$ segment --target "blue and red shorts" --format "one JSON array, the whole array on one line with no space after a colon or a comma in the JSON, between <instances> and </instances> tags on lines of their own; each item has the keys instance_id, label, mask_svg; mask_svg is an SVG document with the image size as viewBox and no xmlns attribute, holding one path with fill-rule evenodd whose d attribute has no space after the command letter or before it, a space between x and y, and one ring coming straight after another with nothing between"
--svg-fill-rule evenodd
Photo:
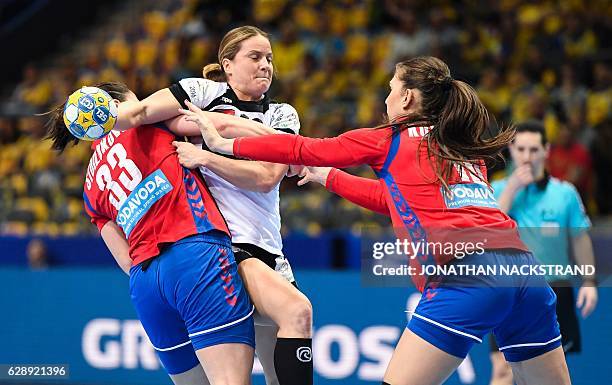
<instances>
[{"instance_id":1,"label":"blue and red shorts","mask_svg":"<svg viewBox=\"0 0 612 385\"><path fill-rule=\"evenodd\" d=\"M162 363L169 374L176 374L184 372L196 366L198 361L195 351L214 345L226 343L242 343L255 347L253 316L253 307L238 272L229 237L222 233L215 231L188 237L178 241L168 247L143 270L143 264L133 266L130 271L130 290L131 298L142 324Z\"/></svg>"},{"instance_id":2,"label":"blue and red shorts","mask_svg":"<svg viewBox=\"0 0 612 385\"><path fill-rule=\"evenodd\" d=\"M555 310L556 296L542 275L479 275L450 275L430 277L418 305L407 326L411 331L435 346L453 356L464 358L474 343L482 343L484 336L490 332L494 333L500 349L508 362L523 361L538 356L556 348L561 345L561 338ZM514 250L490 250L480 255L471 255L463 259L451 262L456 265L465 264L479 266L530 266L538 264L531 253Z\"/></svg>"}]
</instances>

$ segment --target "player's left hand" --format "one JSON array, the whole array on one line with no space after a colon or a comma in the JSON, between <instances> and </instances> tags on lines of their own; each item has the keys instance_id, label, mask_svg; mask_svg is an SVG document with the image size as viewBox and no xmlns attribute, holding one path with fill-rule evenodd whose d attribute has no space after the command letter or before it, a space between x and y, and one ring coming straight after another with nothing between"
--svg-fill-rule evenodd
<instances>
[{"instance_id":1,"label":"player's left hand","mask_svg":"<svg viewBox=\"0 0 612 385\"><path fill-rule=\"evenodd\" d=\"M180 164L190 169L196 168L204 165L205 162L203 158L206 156L206 152L200 149L194 145L190 143L186 142L173 141L172 143L176 148Z\"/></svg>"},{"instance_id":2,"label":"player's left hand","mask_svg":"<svg viewBox=\"0 0 612 385\"><path fill-rule=\"evenodd\" d=\"M298 175L302 178L297 183L298 186L301 186L309 182L315 182L320 184L324 186L326 185L327 178L329 174L332 169L331 167L304 167Z\"/></svg>"},{"instance_id":3,"label":"player's left hand","mask_svg":"<svg viewBox=\"0 0 612 385\"><path fill-rule=\"evenodd\" d=\"M305 166L301 165L289 165L289 167L286 176L288 177L292 177L298 175L300 175Z\"/></svg>"},{"instance_id":4,"label":"player's left hand","mask_svg":"<svg viewBox=\"0 0 612 385\"><path fill-rule=\"evenodd\" d=\"M577 308L581 309L581 314L583 318L588 317L593 311L596 307L598 300L598 294L596 286L591 286L584 284L586 285L581 286L578 292L577 300L576 304Z\"/></svg>"}]
</instances>

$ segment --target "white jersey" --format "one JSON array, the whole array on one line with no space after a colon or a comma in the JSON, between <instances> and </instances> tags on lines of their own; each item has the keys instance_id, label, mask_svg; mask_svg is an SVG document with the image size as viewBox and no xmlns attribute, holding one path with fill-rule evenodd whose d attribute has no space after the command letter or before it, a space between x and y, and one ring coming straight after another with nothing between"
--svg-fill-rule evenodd
<instances>
[{"instance_id":1,"label":"white jersey","mask_svg":"<svg viewBox=\"0 0 612 385\"><path fill-rule=\"evenodd\" d=\"M279 184L269 193L256 192L240 189L203 166L200 169L210 190L227 222L228 227L231 233L233 243L248 243L259 247L270 253L282 256L281 222L279 208ZM191 102L204 110L221 112L254 120L279 131L298 135L300 127L298 115L295 109L289 104L271 102L266 94L261 101L240 101L228 84L200 78L188 78L179 81L178 85L174 85L170 89L180 102L187 96Z\"/></svg>"}]
</instances>

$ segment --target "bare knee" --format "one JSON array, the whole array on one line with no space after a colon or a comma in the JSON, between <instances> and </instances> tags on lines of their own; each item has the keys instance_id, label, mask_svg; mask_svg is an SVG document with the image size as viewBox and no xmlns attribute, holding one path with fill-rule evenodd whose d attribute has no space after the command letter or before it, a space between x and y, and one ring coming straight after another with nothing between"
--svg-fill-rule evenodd
<instances>
[{"instance_id":1,"label":"bare knee","mask_svg":"<svg viewBox=\"0 0 612 385\"><path fill-rule=\"evenodd\" d=\"M279 321L279 336L301 338L310 338L312 331L312 316L313 312L311 303L305 296L300 294L301 295L293 297L290 305L282 312L284 313ZM294 335L285 335L288 333Z\"/></svg>"},{"instance_id":2,"label":"bare knee","mask_svg":"<svg viewBox=\"0 0 612 385\"><path fill-rule=\"evenodd\" d=\"M309 300L304 296L302 296L300 301L296 302L292 307L291 305L290 316L295 326L296 332L300 334L302 338L307 338L311 336L312 318L313 311L312 306Z\"/></svg>"}]
</instances>

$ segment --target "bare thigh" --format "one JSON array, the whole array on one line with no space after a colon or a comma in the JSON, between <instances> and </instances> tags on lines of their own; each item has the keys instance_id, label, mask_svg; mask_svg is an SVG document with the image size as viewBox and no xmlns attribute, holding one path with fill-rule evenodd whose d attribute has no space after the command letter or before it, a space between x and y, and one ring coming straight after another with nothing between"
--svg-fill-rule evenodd
<instances>
[{"instance_id":1,"label":"bare thigh","mask_svg":"<svg viewBox=\"0 0 612 385\"><path fill-rule=\"evenodd\" d=\"M514 376L514 378L518 385L571 385L568 368L566 362L564 353L562 347L560 347L534 358L519 362L510 362Z\"/></svg>"},{"instance_id":2,"label":"bare thigh","mask_svg":"<svg viewBox=\"0 0 612 385\"><path fill-rule=\"evenodd\" d=\"M254 353L254 349L250 346L246 344L236 343L227 343L212 346L196 351L198 358L211 385L249 385L251 382L251 374L253 365Z\"/></svg>"},{"instance_id":3,"label":"bare thigh","mask_svg":"<svg viewBox=\"0 0 612 385\"><path fill-rule=\"evenodd\" d=\"M250 297L258 312L263 316L272 319L279 327L278 337L301 338L309 338L311 334L311 325L312 307L307 297L275 271L261 261L255 258L249 258L239 264L238 269Z\"/></svg>"},{"instance_id":4,"label":"bare thigh","mask_svg":"<svg viewBox=\"0 0 612 385\"><path fill-rule=\"evenodd\" d=\"M279 385L274 366L274 353L276 341L276 334L279 328L274 325L261 325L255 324L256 353L263 368L266 380L266 385ZM175 385L210 385L201 365L197 365L196 367L189 371L178 375L170 376Z\"/></svg>"},{"instance_id":5,"label":"bare thigh","mask_svg":"<svg viewBox=\"0 0 612 385\"><path fill-rule=\"evenodd\" d=\"M439 385L450 376L463 360L463 359L451 355L441 350L415 334L406 328L396 347L386 371L384 381L392 385Z\"/></svg>"},{"instance_id":6,"label":"bare thigh","mask_svg":"<svg viewBox=\"0 0 612 385\"><path fill-rule=\"evenodd\" d=\"M511 368L508 362L504 359L503 353L497 351L490 354L492 366L492 371L491 380L489 385L512 385L514 384L512 372Z\"/></svg>"}]
</instances>

